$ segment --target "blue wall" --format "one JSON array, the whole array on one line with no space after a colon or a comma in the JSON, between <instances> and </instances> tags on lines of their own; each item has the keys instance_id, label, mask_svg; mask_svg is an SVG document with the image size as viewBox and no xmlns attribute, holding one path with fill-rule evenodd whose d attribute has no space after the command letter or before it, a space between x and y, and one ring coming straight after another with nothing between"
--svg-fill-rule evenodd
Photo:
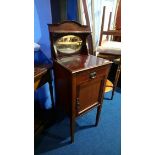
<instances>
[{"instance_id":1,"label":"blue wall","mask_svg":"<svg viewBox=\"0 0 155 155\"><path fill-rule=\"evenodd\" d=\"M39 20L39 18L36 6L34 4L34 42L38 43L41 37L41 30Z\"/></svg>"},{"instance_id":2,"label":"blue wall","mask_svg":"<svg viewBox=\"0 0 155 155\"><path fill-rule=\"evenodd\" d=\"M49 37L48 27L47 25L48 23L52 23L51 9L50 6L50 0L34 0L34 42L35 42L41 45L41 50L38 52L43 52L49 59L51 56L50 46ZM41 103L43 108L47 109L51 108L51 101L49 89L49 85L47 84L44 85L44 86L40 88L36 91L35 92L34 96L35 100L37 100ZM44 58L45 60L45 57L39 57L40 60L38 61L43 61ZM36 57L37 53L35 53L34 59L36 59Z\"/></svg>"},{"instance_id":3,"label":"blue wall","mask_svg":"<svg viewBox=\"0 0 155 155\"><path fill-rule=\"evenodd\" d=\"M48 58L51 58L51 54L50 45L48 28L47 24L52 23L52 22L55 23L60 22L60 10L58 2L58 0L34 0L34 42L40 44L41 48L41 50L40 51L44 53ZM45 84L45 85L37 90L34 95L36 101L37 100L41 103L43 108L47 109L51 108L51 101L49 89L49 85L47 84ZM67 0L67 19L70 20L77 20L77 0ZM51 6L52 8L52 12L53 18L51 15ZM40 61L43 61L40 59L45 59L39 57Z\"/></svg>"},{"instance_id":4,"label":"blue wall","mask_svg":"<svg viewBox=\"0 0 155 155\"><path fill-rule=\"evenodd\" d=\"M67 0L67 19L70 20L76 20L77 22L77 12L78 14L77 10L78 12L77 5L77 0Z\"/></svg>"},{"instance_id":5,"label":"blue wall","mask_svg":"<svg viewBox=\"0 0 155 155\"><path fill-rule=\"evenodd\" d=\"M40 44L41 46L42 53L43 51L47 57L50 58L51 56L50 46L49 37L48 27L47 25L48 23L52 23L51 9L50 4L50 0L34 0L34 41Z\"/></svg>"}]
</instances>

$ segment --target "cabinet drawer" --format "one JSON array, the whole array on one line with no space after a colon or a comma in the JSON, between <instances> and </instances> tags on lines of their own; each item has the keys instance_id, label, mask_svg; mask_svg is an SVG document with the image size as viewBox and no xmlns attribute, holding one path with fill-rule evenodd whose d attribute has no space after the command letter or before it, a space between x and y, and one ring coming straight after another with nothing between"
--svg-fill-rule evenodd
<instances>
[{"instance_id":1,"label":"cabinet drawer","mask_svg":"<svg viewBox=\"0 0 155 155\"><path fill-rule=\"evenodd\" d=\"M107 75L107 67L103 67L101 68L89 69L89 70L78 73L77 72L76 79L77 84L79 84L90 80L97 79L103 77L106 73Z\"/></svg>"}]
</instances>

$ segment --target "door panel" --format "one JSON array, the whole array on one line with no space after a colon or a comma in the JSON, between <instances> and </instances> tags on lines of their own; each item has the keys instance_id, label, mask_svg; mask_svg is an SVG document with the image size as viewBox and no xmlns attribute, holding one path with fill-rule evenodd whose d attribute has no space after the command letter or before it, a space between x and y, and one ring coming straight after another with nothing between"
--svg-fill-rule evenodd
<instances>
[{"instance_id":1,"label":"door panel","mask_svg":"<svg viewBox=\"0 0 155 155\"><path fill-rule=\"evenodd\" d=\"M101 102L101 98L103 93L103 89L104 79L105 78L101 77L99 78L98 78L88 82L86 82L77 86L77 98L76 103L77 111L77 115L79 115L86 111L86 110L90 109L95 106L99 104Z\"/></svg>"}]
</instances>

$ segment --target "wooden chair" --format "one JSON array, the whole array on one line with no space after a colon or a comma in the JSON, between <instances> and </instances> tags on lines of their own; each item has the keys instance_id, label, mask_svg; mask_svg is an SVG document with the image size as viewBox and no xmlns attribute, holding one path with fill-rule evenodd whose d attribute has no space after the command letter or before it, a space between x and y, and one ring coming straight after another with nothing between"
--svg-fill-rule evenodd
<instances>
[{"instance_id":1,"label":"wooden chair","mask_svg":"<svg viewBox=\"0 0 155 155\"><path fill-rule=\"evenodd\" d=\"M117 85L120 74L121 68L121 42L113 41L111 39L117 36L117 37L121 37L121 30L110 30L111 17L112 13L113 12L110 12L109 17L108 27L107 31L104 30L104 26L105 16L106 7L104 5L103 10L103 14L102 18L101 29L100 36L99 45L96 50L96 55L99 57L113 61L116 65L117 63L117 68L114 81L113 80L113 85L109 87L112 87L112 94L111 99L113 99L114 93L115 90ZM103 35L106 35L106 39L104 41L103 39ZM109 37L110 35L111 37L111 38ZM108 87L107 85L106 87Z\"/></svg>"}]
</instances>

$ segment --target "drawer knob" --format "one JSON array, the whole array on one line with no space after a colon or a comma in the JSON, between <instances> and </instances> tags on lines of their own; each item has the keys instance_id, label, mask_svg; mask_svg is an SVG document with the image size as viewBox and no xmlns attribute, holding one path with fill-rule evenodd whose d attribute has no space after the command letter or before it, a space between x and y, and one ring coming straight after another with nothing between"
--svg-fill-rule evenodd
<instances>
[{"instance_id":1,"label":"drawer knob","mask_svg":"<svg viewBox=\"0 0 155 155\"><path fill-rule=\"evenodd\" d=\"M96 72L92 72L92 74L91 72L89 77L92 79L94 79L96 76Z\"/></svg>"}]
</instances>

